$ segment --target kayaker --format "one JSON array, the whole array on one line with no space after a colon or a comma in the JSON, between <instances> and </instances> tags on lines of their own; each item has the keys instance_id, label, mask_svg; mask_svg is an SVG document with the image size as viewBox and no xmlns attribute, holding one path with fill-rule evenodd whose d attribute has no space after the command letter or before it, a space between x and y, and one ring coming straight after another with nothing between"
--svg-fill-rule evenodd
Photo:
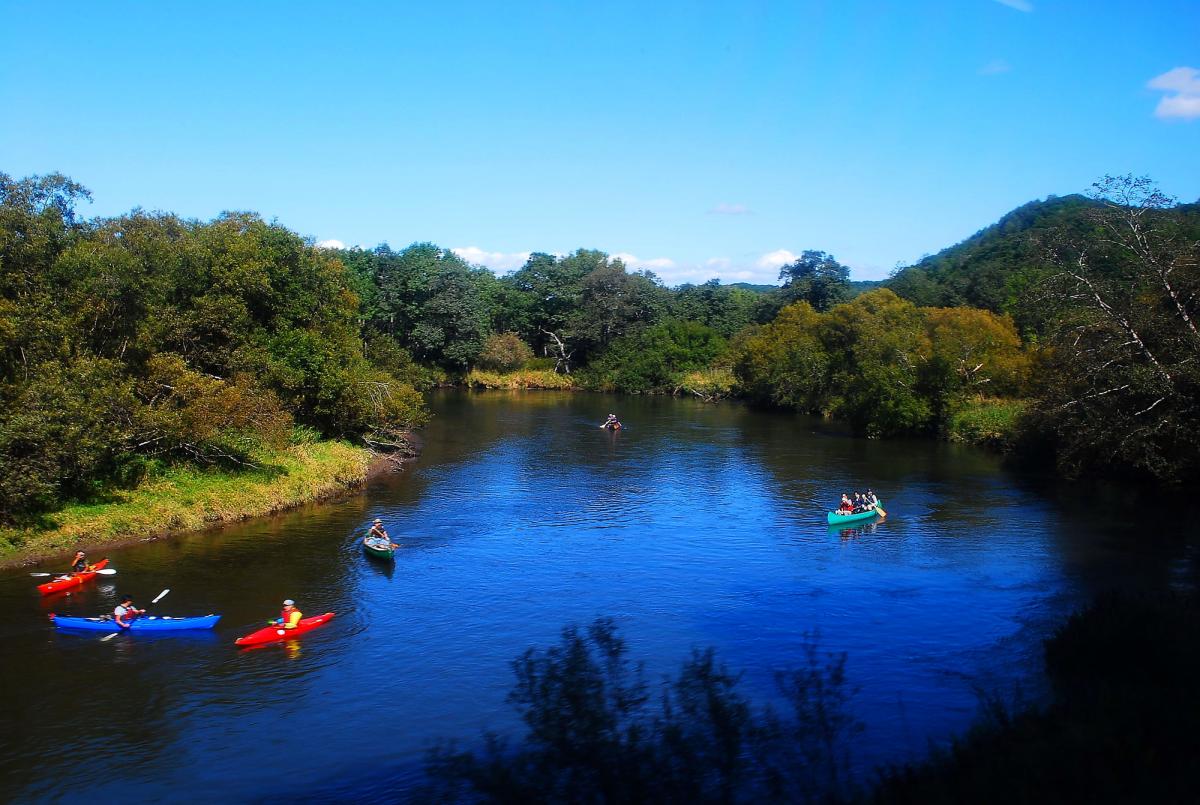
<instances>
[{"instance_id":1,"label":"kayaker","mask_svg":"<svg viewBox=\"0 0 1200 805\"><path fill-rule=\"evenodd\" d=\"M86 560L86 554L82 551L77 551L71 563L70 570L65 573L55 577L52 581L56 582L65 581L72 578L74 574L86 572L92 568Z\"/></svg>"},{"instance_id":2,"label":"kayaker","mask_svg":"<svg viewBox=\"0 0 1200 805\"><path fill-rule=\"evenodd\" d=\"M370 545L381 547L385 549L389 548L393 550L401 546L391 541L384 527L381 519L376 518L371 528L368 533L364 538L364 542Z\"/></svg>"},{"instance_id":3,"label":"kayaker","mask_svg":"<svg viewBox=\"0 0 1200 805\"><path fill-rule=\"evenodd\" d=\"M283 602L283 607L280 618L274 621L275 624L281 626L285 629L294 629L299 623L303 616L301 611L295 607L295 603L292 599L288 599Z\"/></svg>"},{"instance_id":4,"label":"kayaker","mask_svg":"<svg viewBox=\"0 0 1200 805\"><path fill-rule=\"evenodd\" d=\"M113 610L113 618L120 628L125 629L130 628L133 619L146 612L133 606L132 597L128 595L121 596L121 603Z\"/></svg>"}]
</instances>

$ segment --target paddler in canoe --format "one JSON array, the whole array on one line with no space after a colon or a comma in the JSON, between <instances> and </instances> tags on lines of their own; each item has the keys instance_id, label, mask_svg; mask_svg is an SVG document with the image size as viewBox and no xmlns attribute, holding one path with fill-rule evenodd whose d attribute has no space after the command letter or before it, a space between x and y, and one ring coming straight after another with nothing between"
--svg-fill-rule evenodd
<instances>
[{"instance_id":1,"label":"paddler in canoe","mask_svg":"<svg viewBox=\"0 0 1200 805\"><path fill-rule=\"evenodd\" d=\"M604 423L600 426L602 429L617 430L622 428L622 425L614 413L610 413Z\"/></svg>"},{"instance_id":2,"label":"paddler in canoe","mask_svg":"<svg viewBox=\"0 0 1200 805\"><path fill-rule=\"evenodd\" d=\"M376 517L371 528L363 540L365 544L378 550L394 550L402 546L392 542L383 526L383 521Z\"/></svg>"}]
</instances>

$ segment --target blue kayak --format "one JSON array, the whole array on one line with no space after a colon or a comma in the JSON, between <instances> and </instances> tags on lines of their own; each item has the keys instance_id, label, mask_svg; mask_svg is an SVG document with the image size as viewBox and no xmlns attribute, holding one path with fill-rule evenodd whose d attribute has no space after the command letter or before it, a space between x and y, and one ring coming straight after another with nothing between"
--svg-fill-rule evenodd
<instances>
[{"instance_id":1,"label":"blue kayak","mask_svg":"<svg viewBox=\"0 0 1200 805\"><path fill-rule=\"evenodd\" d=\"M221 618L218 614L196 617L143 617L132 620L129 631L149 632L212 629ZM51 615L55 627L61 629L86 630L113 633L123 630L110 618L88 618Z\"/></svg>"}]
</instances>

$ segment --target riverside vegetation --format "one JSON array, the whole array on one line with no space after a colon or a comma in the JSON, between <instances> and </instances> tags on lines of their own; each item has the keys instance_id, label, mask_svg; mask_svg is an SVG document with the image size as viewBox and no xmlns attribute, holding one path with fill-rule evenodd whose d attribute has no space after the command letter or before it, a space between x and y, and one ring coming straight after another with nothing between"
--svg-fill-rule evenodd
<instances>
[{"instance_id":1,"label":"riverside vegetation","mask_svg":"<svg viewBox=\"0 0 1200 805\"><path fill-rule=\"evenodd\" d=\"M360 446L394 446L427 416L418 389L450 382L486 387L571 388L731 397L845 420L867 437L924 434L995 446L1056 464L1065 475L1109 474L1183 483L1200 475L1200 334L1195 321L1200 282L1200 210L1164 197L1144 178L1105 178L1091 194L1028 204L968 240L878 283L850 283L848 268L815 249L780 269L781 286L686 285L673 289L601 252L581 249L565 257L535 252L520 269L502 278L432 244L332 251L250 213L227 213L208 223L138 210L116 218L86 219L77 214L89 191L60 174L19 180L0 176L0 551L21 548L62 526L61 507L129 499L128 491L184 471L213 482L239 472L282 475L292 443L339 438Z\"/></svg>"},{"instance_id":2,"label":"riverside vegetation","mask_svg":"<svg viewBox=\"0 0 1200 805\"><path fill-rule=\"evenodd\" d=\"M928 434L988 443L1054 462L1066 475L1115 474L1182 484L1198 475L1200 210L1165 198L1143 179L1105 178L1090 195L1029 204L960 244L872 285L850 284L845 266L816 250L781 268L779 288L690 285L674 289L597 251L533 255L518 271L501 278L432 244L329 251L250 213L228 213L206 223L138 210L112 219L83 219L76 208L90 197L83 187L60 175L17 180L0 177L0 553L64 548L70 543L234 518L301 502L362 479L369 447L395 445L427 416L418 389L445 382L692 393L711 399L731 397L843 419L864 435ZM996 705L980 728L925 764L894 771L868 792L850 787L840 743L858 724L845 715L844 657L823 657L811 643L804 668L779 677L785 714L754 708L737 691L737 677L705 651L653 694L608 621L564 632L561 646L519 657L511 702L520 709L529 733L519 745L491 740L482 755L445 746L429 756L436 792L505 800L545 791L595 800L598 789L626 799L864 798L884 802L1180 799L1195 791L1195 600L1102 601L1067 624L1046 646L1054 697L1047 705L1013 712Z\"/></svg>"},{"instance_id":3,"label":"riverside vegetation","mask_svg":"<svg viewBox=\"0 0 1200 805\"><path fill-rule=\"evenodd\" d=\"M739 691L740 676L719 662L712 650L695 650L676 675L649 685L610 620L600 619L584 630L567 626L558 645L526 652L511 663L515 681L507 701L519 711L526 732L515 743L488 733L479 752L444 744L427 753L426 772L429 781L420 802L712 802L933 803L1192 802L1200 777L1195 758L1200 747L1195 728L1200 711L1194 680L1200 666L1194 635L1200 624L1200 608L1195 596L1107 596L1070 618L1045 644L1044 663L1053 691L1045 704L1012 705L996 694L981 694L981 714L970 732L921 761L876 771L873 779L852 775L849 741L864 726L849 713L855 690L845 682L846 655L821 652L817 636L808 635L800 648L801 667L775 674L782 708L756 707Z\"/></svg>"}]
</instances>

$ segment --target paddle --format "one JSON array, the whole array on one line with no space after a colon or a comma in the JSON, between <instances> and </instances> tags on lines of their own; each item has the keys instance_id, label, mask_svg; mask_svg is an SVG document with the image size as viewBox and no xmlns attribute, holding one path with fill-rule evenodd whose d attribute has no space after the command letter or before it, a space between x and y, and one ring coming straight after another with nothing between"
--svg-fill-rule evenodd
<instances>
[{"instance_id":1,"label":"paddle","mask_svg":"<svg viewBox=\"0 0 1200 805\"><path fill-rule=\"evenodd\" d=\"M873 507L881 517L886 518L887 515L886 511L882 509L878 504Z\"/></svg>"},{"instance_id":2,"label":"paddle","mask_svg":"<svg viewBox=\"0 0 1200 805\"><path fill-rule=\"evenodd\" d=\"M166 596L170 592L170 588L165 589L148 604L147 607L156 603ZM128 629L120 628L119 631L109 634L100 639L100 642L105 642L115 637Z\"/></svg>"},{"instance_id":3,"label":"paddle","mask_svg":"<svg viewBox=\"0 0 1200 805\"><path fill-rule=\"evenodd\" d=\"M29 575L33 577L44 577L59 576L68 578L74 575L74 572L68 574L44 572L31 572ZM102 575L111 576L117 573L116 569L106 568L92 571L84 571Z\"/></svg>"}]
</instances>

